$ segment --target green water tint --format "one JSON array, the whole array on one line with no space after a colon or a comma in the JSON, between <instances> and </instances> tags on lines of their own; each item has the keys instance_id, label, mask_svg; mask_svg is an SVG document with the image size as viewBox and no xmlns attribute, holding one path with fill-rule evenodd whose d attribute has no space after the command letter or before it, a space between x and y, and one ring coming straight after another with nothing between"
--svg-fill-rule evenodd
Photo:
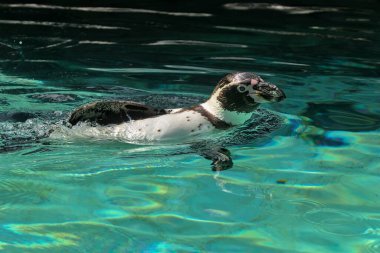
<instances>
[{"instance_id":1,"label":"green water tint","mask_svg":"<svg viewBox=\"0 0 380 253\"><path fill-rule=\"evenodd\" d=\"M379 3L375 1L358 2L354 1L321 3L308 1L298 2L296 6L284 3L231 3L218 1L178 3L130 1L113 5L77 3L50 2L43 5L20 4L12 2L0 3L0 221L0 250L7 252L312 252L380 252L379 195L378 191L380 150L378 91L379 81ZM41 138L54 124L63 125L70 111L84 103L105 99L131 99L165 107L185 106L199 103L208 97L219 78L232 71L252 71L282 88L288 97L280 103L267 105L258 115L264 116L280 113L283 123L280 128L268 135L256 139L255 131L240 131L226 142L233 155L234 168L220 173L211 173L209 161L191 152L186 145L135 145L112 141L54 141ZM107 5L112 8L95 8Z\"/></svg>"}]
</instances>

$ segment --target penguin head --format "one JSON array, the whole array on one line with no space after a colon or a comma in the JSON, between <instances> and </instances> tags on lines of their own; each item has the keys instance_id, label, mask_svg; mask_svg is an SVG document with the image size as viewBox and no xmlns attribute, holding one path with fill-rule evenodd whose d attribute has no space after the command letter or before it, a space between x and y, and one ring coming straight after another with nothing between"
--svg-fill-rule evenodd
<instances>
[{"instance_id":1,"label":"penguin head","mask_svg":"<svg viewBox=\"0 0 380 253\"><path fill-rule=\"evenodd\" d=\"M227 75L220 80L214 90L209 101L213 101L224 110L240 113L248 113L253 111L262 103L269 103L278 102L286 98L285 93L275 85L265 81L259 76L253 73L247 72L240 72L238 73L232 73Z\"/></svg>"}]
</instances>

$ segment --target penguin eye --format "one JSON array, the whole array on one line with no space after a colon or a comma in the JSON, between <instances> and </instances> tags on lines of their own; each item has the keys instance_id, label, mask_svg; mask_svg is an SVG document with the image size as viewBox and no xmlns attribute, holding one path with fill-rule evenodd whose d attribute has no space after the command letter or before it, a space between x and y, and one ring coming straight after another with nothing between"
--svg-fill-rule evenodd
<instances>
[{"instance_id":1,"label":"penguin eye","mask_svg":"<svg viewBox=\"0 0 380 253\"><path fill-rule=\"evenodd\" d=\"M238 85L238 87L237 88L240 93L242 93L246 91L247 89L248 88L244 85Z\"/></svg>"}]
</instances>

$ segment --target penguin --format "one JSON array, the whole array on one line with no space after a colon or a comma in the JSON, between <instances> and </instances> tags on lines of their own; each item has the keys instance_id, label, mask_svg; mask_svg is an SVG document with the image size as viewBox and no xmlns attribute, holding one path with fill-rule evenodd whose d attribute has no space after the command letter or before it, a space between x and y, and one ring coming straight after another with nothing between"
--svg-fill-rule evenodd
<instances>
[{"instance_id":1,"label":"penguin","mask_svg":"<svg viewBox=\"0 0 380 253\"><path fill-rule=\"evenodd\" d=\"M207 159L212 160L212 170L217 171L228 169L233 165L230 152L224 147L210 148L204 145L205 141L197 142L199 138L209 136L213 133L223 131L242 125L249 120L256 109L263 103L280 102L286 98L285 93L274 84L264 81L259 75L249 72L229 73L218 82L211 95L205 102L190 107L170 109L156 108L132 101L98 101L81 106L73 111L68 121L74 129L76 125L90 123L93 133L98 132L106 133L115 137L141 143L162 143L166 142L175 143L190 143L194 150Z\"/></svg>"}]
</instances>

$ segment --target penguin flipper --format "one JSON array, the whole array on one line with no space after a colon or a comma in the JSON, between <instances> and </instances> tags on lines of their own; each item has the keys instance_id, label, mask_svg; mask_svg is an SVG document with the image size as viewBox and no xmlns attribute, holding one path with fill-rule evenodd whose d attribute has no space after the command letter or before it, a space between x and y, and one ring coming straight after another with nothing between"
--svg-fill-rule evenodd
<instances>
[{"instance_id":1,"label":"penguin flipper","mask_svg":"<svg viewBox=\"0 0 380 253\"><path fill-rule=\"evenodd\" d=\"M134 120L138 120L156 116L166 114L166 111L162 109L157 109L140 103L129 101L99 101L84 105L80 107L73 111L68 121L73 125L75 125L79 122L91 122L96 123L101 125L114 124L118 124L129 121Z\"/></svg>"},{"instance_id":2,"label":"penguin flipper","mask_svg":"<svg viewBox=\"0 0 380 253\"><path fill-rule=\"evenodd\" d=\"M217 146L212 146L208 145L205 143L199 143L192 145L192 147L198 154L207 159L212 161L211 165L212 171L220 171L229 169L233 167L233 162L231 156L231 154L229 150L223 147Z\"/></svg>"},{"instance_id":3,"label":"penguin flipper","mask_svg":"<svg viewBox=\"0 0 380 253\"><path fill-rule=\"evenodd\" d=\"M231 154L229 150L224 148L220 148L217 153L213 156L211 166L212 164L212 170L215 171L220 171L229 169L233 167L233 162L231 156Z\"/></svg>"}]
</instances>

